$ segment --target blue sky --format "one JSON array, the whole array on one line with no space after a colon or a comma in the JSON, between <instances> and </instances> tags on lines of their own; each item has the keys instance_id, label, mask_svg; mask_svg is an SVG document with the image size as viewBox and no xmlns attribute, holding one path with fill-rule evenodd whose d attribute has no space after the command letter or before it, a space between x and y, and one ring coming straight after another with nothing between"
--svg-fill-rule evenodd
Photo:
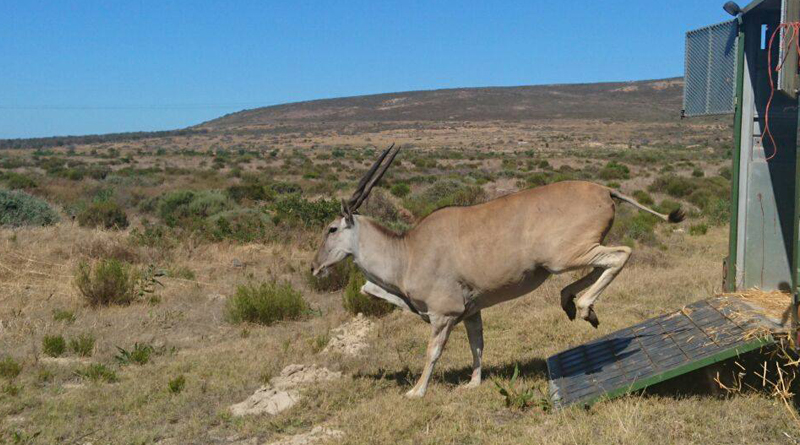
<instances>
[{"instance_id":1,"label":"blue sky","mask_svg":"<svg viewBox=\"0 0 800 445\"><path fill-rule=\"evenodd\" d=\"M19 0L0 2L0 138L32 137L175 129L193 125L240 109L313 99L399 91L476 86L500 86L649 79L682 75L685 31L726 19L721 0L485 1L246 1L40 1Z\"/></svg>"}]
</instances>

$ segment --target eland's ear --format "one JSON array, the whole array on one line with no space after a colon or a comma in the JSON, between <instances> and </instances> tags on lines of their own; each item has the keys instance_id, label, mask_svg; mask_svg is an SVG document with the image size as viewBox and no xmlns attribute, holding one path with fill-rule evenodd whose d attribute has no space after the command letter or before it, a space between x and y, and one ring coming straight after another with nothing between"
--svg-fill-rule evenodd
<instances>
[{"instance_id":1,"label":"eland's ear","mask_svg":"<svg viewBox=\"0 0 800 445\"><path fill-rule=\"evenodd\" d=\"M353 216L352 212L344 199L341 199L341 215L344 217L348 227L351 227L353 224Z\"/></svg>"}]
</instances>

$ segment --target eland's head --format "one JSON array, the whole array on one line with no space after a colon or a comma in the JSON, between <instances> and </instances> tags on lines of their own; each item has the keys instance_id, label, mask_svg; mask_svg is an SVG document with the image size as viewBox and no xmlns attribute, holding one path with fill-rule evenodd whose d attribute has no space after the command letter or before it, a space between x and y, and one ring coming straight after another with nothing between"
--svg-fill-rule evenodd
<instances>
[{"instance_id":1,"label":"eland's head","mask_svg":"<svg viewBox=\"0 0 800 445\"><path fill-rule=\"evenodd\" d=\"M381 179L399 151L399 147L393 151L394 144L383 152L360 181L355 191L349 200L342 199L341 214L333 221L326 226L323 233L323 240L311 265L311 272L316 276L326 272L328 267L332 266L353 253L357 242L357 222L354 216L359 208L369 195L372 189Z\"/></svg>"}]
</instances>

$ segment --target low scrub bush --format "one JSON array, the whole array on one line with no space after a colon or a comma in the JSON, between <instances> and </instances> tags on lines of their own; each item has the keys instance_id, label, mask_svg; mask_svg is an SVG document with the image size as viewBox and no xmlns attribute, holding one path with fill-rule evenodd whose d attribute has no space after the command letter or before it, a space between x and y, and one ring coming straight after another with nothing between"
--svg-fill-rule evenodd
<instances>
[{"instance_id":1,"label":"low scrub bush","mask_svg":"<svg viewBox=\"0 0 800 445\"><path fill-rule=\"evenodd\" d=\"M92 203L84 209L77 215L77 219L80 226L94 228L99 227L107 229L114 229L118 230L127 228L129 224L128 218L126 212L119 204L114 201L102 201Z\"/></svg>"},{"instance_id":2,"label":"low scrub bush","mask_svg":"<svg viewBox=\"0 0 800 445\"><path fill-rule=\"evenodd\" d=\"M23 192L17 191L10 191L0 190L0 225L16 227L23 226L46 226L56 224L60 219L57 213L46 201Z\"/></svg>"},{"instance_id":3,"label":"low scrub bush","mask_svg":"<svg viewBox=\"0 0 800 445\"><path fill-rule=\"evenodd\" d=\"M204 231L208 238L217 241L228 239L240 242L251 242L256 240L265 238L269 232L269 229L272 225L270 220L264 212L254 209L244 209L243 208L226 211L210 217Z\"/></svg>"},{"instance_id":4,"label":"low scrub bush","mask_svg":"<svg viewBox=\"0 0 800 445\"><path fill-rule=\"evenodd\" d=\"M178 376L168 381L168 389L170 393L175 394L179 394L184 389L186 382L185 375L179 375Z\"/></svg>"},{"instance_id":5,"label":"low scrub bush","mask_svg":"<svg viewBox=\"0 0 800 445\"><path fill-rule=\"evenodd\" d=\"M87 365L84 369L75 372L76 374L82 377L95 382L101 381L108 383L113 383L119 380L116 373L111 369L102 364L96 364Z\"/></svg>"},{"instance_id":6,"label":"low scrub bush","mask_svg":"<svg viewBox=\"0 0 800 445\"><path fill-rule=\"evenodd\" d=\"M243 184L239 184L228 187L226 191L229 197L237 203L242 203L248 201L256 202L261 201L272 201L275 199L276 193L270 186L258 183L245 183Z\"/></svg>"},{"instance_id":7,"label":"low scrub bush","mask_svg":"<svg viewBox=\"0 0 800 445\"><path fill-rule=\"evenodd\" d=\"M20 374L22 370L22 366L11 357L7 356L0 361L0 377L7 379L14 379Z\"/></svg>"},{"instance_id":8,"label":"low scrub bush","mask_svg":"<svg viewBox=\"0 0 800 445\"><path fill-rule=\"evenodd\" d=\"M70 339L69 346L70 350L75 354L82 357L88 357L92 355L94 349L95 343L95 339L93 335L89 334L82 334L77 337Z\"/></svg>"},{"instance_id":9,"label":"low scrub bush","mask_svg":"<svg viewBox=\"0 0 800 445\"><path fill-rule=\"evenodd\" d=\"M418 219L422 218L440 208L450 206L467 206L477 204L486 200L487 196L483 189L477 186L463 184L456 181L448 180L443 180L435 183L430 187L420 193L409 196L404 201L404 205Z\"/></svg>"},{"instance_id":10,"label":"low scrub bush","mask_svg":"<svg viewBox=\"0 0 800 445\"><path fill-rule=\"evenodd\" d=\"M656 216L643 212L624 207L617 209L617 214L613 225L608 235L608 240L610 244L615 244L622 243L631 245L633 241L637 241L647 245L653 245L657 244L657 238L655 232L655 227L659 220Z\"/></svg>"},{"instance_id":11,"label":"low scrub bush","mask_svg":"<svg viewBox=\"0 0 800 445\"><path fill-rule=\"evenodd\" d=\"M24 189L29 189L36 188L38 184L35 180L26 175L14 172L9 172L4 174L0 172L0 179L4 180L8 188L13 190Z\"/></svg>"},{"instance_id":12,"label":"low scrub bush","mask_svg":"<svg viewBox=\"0 0 800 445\"><path fill-rule=\"evenodd\" d=\"M219 191L212 190L198 191L182 190L167 193L160 198L157 205L157 214L168 227L177 227L192 228L203 225L204 220L209 217L233 208L233 203L226 195Z\"/></svg>"},{"instance_id":13,"label":"low scrub bush","mask_svg":"<svg viewBox=\"0 0 800 445\"><path fill-rule=\"evenodd\" d=\"M397 197L402 198L408 195L411 191L409 185L404 183L397 183L392 185L390 189L391 194Z\"/></svg>"},{"instance_id":14,"label":"low scrub bush","mask_svg":"<svg viewBox=\"0 0 800 445\"><path fill-rule=\"evenodd\" d=\"M308 228L315 227L320 227L328 223L341 212L341 204L335 200L327 200L323 199L316 201L310 201L298 195L289 195L276 201L273 208L274 212L273 221L277 224L284 224L293 227L299 226Z\"/></svg>"},{"instance_id":15,"label":"low scrub bush","mask_svg":"<svg viewBox=\"0 0 800 445\"><path fill-rule=\"evenodd\" d=\"M120 365L125 365L132 364L143 365L149 362L151 357L155 353L155 349L152 345L136 342L131 350L127 350L121 347L117 347L118 352L115 358Z\"/></svg>"},{"instance_id":16,"label":"low scrub bush","mask_svg":"<svg viewBox=\"0 0 800 445\"><path fill-rule=\"evenodd\" d=\"M309 306L300 292L294 289L290 283L278 283L273 281L257 284L251 283L238 286L235 295L227 299L226 314L229 321L233 323L249 322L268 325L278 321L301 319L309 313Z\"/></svg>"},{"instance_id":17,"label":"low scrub bush","mask_svg":"<svg viewBox=\"0 0 800 445\"><path fill-rule=\"evenodd\" d=\"M707 224L703 222L703 223L694 224L689 227L689 234L695 236L704 235L706 234L708 230L708 226Z\"/></svg>"},{"instance_id":18,"label":"low scrub bush","mask_svg":"<svg viewBox=\"0 0 800 445\"><path fill-rule=\"evenodd\" d=\"M130 303L136 298L135 287L136 281L134 272L130 266L114 259L98 261L93 267L84 261L79 264L75 280L75 285L88 304L94 307L99 306L115 304L125 305Z\"/></svg>"},{"instance_id":19,"label":"low scrub bush","mask_svg":"<svg viewBox=\"0 0 800 445\"><path fill-rule=\"evenodd\" d=\"M648 206L653 205L655 201L650 194L645 191L641 190L636 190L632 195L635 200L644 205Z\"/></svg>"},{"instance_id":20,"label":"low scrub bush","mask_svg":"<svg viewBox=\"0 0 800 445\"><path fill-rule=\"evenodd\" d=\"M351 272L348 283L343 292L343 306L346 311L354 315L361 313L367 316L379 317L385 315L394 310L397 307L379 298L363 294L360 290L366 281L361 272L354 268Z\"/></svg>"},{"instance_id":21,"label":"low scrub bush","mask_svg":"<svg viewBox=\"0 0 800 445\"><path fill-rule=\"evenodd\" d=\"M75 322L76 317L73 311L66 310L60 309L53 309L53 320L59 322L57 321L62 321L68 324Z\"/></svg>"},{"instance_id":22,"label":"low scrub bush","mask_svg":"<svg viewBox=\"0 0 800 445\"><path fill-rule=\"evenodd\" d=\"M51 357L59 357L65 352L66 348L66 342L62 335L57 335L53 336L45 335L42 341L42 349L45 354Z\"/></svg>"},{"instance_id":23,"label":"low scrub bush","mask_svg":"<svg viewBox=\"0 0 800 445\"><path fill-rule=\"evenodd\" d=\"M615 161L610 161L599 171L598 175L601 179L606 180L611 180L630 179L630 171L629 167L624 164L619 163Z\"/></svg>"}]
</instances>

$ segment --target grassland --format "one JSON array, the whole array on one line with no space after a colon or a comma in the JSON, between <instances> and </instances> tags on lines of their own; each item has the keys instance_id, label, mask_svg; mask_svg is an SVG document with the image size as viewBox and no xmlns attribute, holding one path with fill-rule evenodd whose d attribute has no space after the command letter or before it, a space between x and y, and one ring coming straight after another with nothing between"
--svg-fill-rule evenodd
<instances>
[{"instance_id":1,"label":"grassland","mask_svg":"<svg viewBox=\"0 0 800 445\"><path fill-rule=\"evenodd\" d=\"M725 397L705 373L696 373L676 385L597 404L589 409L551 410L545 402L524 410L508 408L493 381L508 386L516 366L522 371L516 384L546 398L545 358L553 353L719 292L727 237L728 152L727 125L716 122L643 121L570 118L523 121L427 121L387 124L303 125L266 124L142 138L25 148L22 142L0 153L0 187L44 200L60 217L44 226L8 224L0 230L0 441L11 443L272 443L323 425L344 432L329 443L791 443L800 440L800 429L781 400L756 390ZM665 211L680 203L690 211L688 222L668 227L621 207L609 241L634 246L633 259L596 306L602 322L598 331L583 322L569 322L558 304L559 291L573 276L556 277L528 296L485 311L485 383L477 389L460 389L469 380L471 359L463 326L456 329L436 371L428 396L418 401L403 398L421 371L429 327L415 317L397 310L374 320L365 351L355 356L322 352L334 329L353 317L342 306L343 284L314 282L306 272L323 224L339 209L332 198L345 197L378 151L393 141L406 147L365 211L397 231L441 205L475 203L521 189L567 179L585 179L609 185ZM278 415L233 417L229 409L291 364L319 364L346 377L303 387L303 400ZM289 286L304 298L291 320L261 324L230 318L228 302L241 286L261 283ZM125 304L91 304L75 282L82 269L110 261L120 264L115 286L127 288L133 301Z\"/></svg>"}]
</instances>

